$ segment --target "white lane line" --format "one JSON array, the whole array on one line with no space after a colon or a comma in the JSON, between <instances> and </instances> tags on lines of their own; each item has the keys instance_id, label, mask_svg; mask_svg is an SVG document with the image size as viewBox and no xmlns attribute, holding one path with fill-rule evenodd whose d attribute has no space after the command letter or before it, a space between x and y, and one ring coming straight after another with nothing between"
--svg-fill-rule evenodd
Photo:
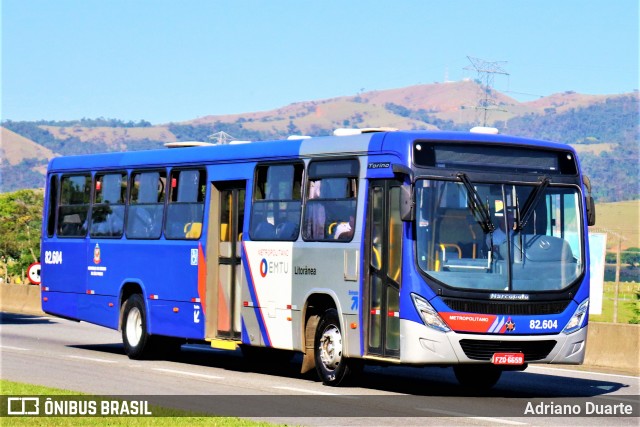
<instances>
[{"instance_id":1,"label":"white lane line","mask_svg":"<svg viewBox=\"0 0 640 427\"><path fill-rule=\"evenodd\" d=\"M203 374L195 373L184 371L170 369L162 368L151 368L155 371L175 374L180 375L195 377L207 379L212 379L217 380L225 378L223 377L218 376Z\"/></svg>"},{"instance_id":2,"label":"white lane line","mask_svg":"<svg viewBox=\"0 0 640 427\"><path fill-rule=\"evenodd\" d=\"M631 379L639 379L640 377L636 376L613 374L580 370L576 370L557 368L547 368L539 366L532 366L530 365L526 371L533 370L540 370L550 372L559 371L564 372L568 372L576 374L577 373L581 373L593 375L597 375L615 377Z\"/></svg>"},{"instance_id":3,"label":"white lane line","mask_svg":"<svg viewBox=\"0 0 640 427\"><path fill-rule=\"evenodd\" d=\"M66 356L66 357L74 359L90 361L101 363L117 363L116 361L90 357L71 355Z\"/></svg>"},{"instance_id":4,"label":"white lane line","mask_svg":"<svg viewBox=\"0 0 640 427\"><path fill-rule=\"evenodd\" d=\"M505 424L512 425L529 425L526 423L509 420L490 417L474 416L473 415L459 412L439 410L426 408L414 408L414 409L431 413L435 413L445 415L459 417L464 417L470 419L485 421L493 423Z\"/></svg>"},{"instance_id":5,"label":"white lane line","mask_svg":"<svg viewBox=\"0 0 640 427\"><path fill-rule=\"evenodd\" d=\"M0 350L4 350L4 349L8 350L25 351L29 351L30 349L23 348L19 347L7 346L2 345L1 347L0 345Z\"/></svg>"},{"instance_id":6,"label":"white lane line","mask_svg":"<svg viewBox=\"0 0 640 427\"><path fill-rule=\"evenodd\" d=\"M338 396L341 394L326 392L318 391L292 387L280 386L275 386L272 388L283 390L291 391L310 394L321 395L327 395Z\"/></svg>"}]
</instances>

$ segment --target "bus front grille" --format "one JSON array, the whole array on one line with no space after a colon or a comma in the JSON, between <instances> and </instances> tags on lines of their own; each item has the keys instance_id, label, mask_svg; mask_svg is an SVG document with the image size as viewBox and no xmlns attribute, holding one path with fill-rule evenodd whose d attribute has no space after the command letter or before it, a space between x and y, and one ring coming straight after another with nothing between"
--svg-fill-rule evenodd
<instances>
[{"instance_id":1,"label":"bus front grille","mask_svg":"<svg viewBox=\"0 0 640 427\"><path fill-rule=\"evenodd\" d=\"M518 353L520 352L524 354L525 362L539 360L546 358L553 349L556 344L556 340L528 341L511 341L489 340L484 340L462 339L460 344L466 356L470 359L475 360L490 361L494 353Z\"/></svg>"},{"instance_id":2,"label":"bus front grille","mask_svg":"<svg viewBox=\"0 0 640 427\"><path fill-rule=\"evenodd\" d=\"M564 301L534 302L518 302L514 301L504 302L494 302L448 298L443 298L443 302L451 309L459 312L483 314L506 315L540 315L559 314L563 312L570 302L570 300Z\"/></svg>"}]
</instances>

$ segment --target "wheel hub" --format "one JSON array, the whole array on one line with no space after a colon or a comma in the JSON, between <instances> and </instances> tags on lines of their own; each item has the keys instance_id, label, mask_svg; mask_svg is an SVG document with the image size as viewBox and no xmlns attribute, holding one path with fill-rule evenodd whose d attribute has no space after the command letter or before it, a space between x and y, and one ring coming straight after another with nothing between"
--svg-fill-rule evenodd
<instances>
[{"instance_id":1,"label":"wheel hub","mask_svg":"<svg viewBox=\"0 0 640 427\"><path fill-rule=\"evenodd\" d=\"M134 347L138 345L139 342L142 335L142 317L140 312L137 307L133 307L129 312L127 317L126 334L130 345Z\"/></svg>"},{"instance_id":2,"label":"wheel hub","mask_svg":"<svg viewBox=\"0 0 640 427\"><path fill-rule=\"evenodd\" d=\"M331 325L324 331L320 340L320 349L319 347L321 361L326 368L330 370L335 370L341 362L342 354L342 339L340 331L335 325Z\"/></svg>"}]
</instances>

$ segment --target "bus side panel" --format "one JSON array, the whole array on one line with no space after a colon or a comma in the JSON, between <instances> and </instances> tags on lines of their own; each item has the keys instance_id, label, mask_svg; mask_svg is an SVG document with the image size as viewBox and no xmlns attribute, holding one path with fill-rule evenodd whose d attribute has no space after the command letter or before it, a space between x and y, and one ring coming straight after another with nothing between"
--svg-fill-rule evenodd
<instances>
[{"instance_id":1,"label":"bus side panel","mask_svg":"<svg viewBox=\"0 0 640 427\"><path fill-rule=\"evenodd\" d=\"M244 272L242 276L241 299L243 302L241 310L242 328L241 341L245 344L260 346L271 346L267 331L265 324L264 314L258 302L258 297L255 290L254 280L252 271L246 246L248 242L243 242L242 257L242 265ZM243 304L246 300L247 304Z\"/></svg>"},{"instance_id":2,"label":"bus side panel","mask_svg":"<svg viewBox=\"0 0 640 427\"><path fill-rule=\"evenodd\" d=\"M360 281L359 264L361 259L360 246L360 222L356 221L355 238L349 243L320 242L296 244L293 259L293 274L292 301L302 310L308 297L313 294L321 294L329 296L335 304L342 321L344 341L344 354L350 356L360 356L360 341L359 334L362 328L352 329L348 326L353 322L358 322L360 306ZM304 325L297 325L295 330L304 331Z\"/></svg>"},{"instance_id":3,"label":"bus side panel","mask_svg":"<svg viewBox=\"0 0 640 427\"><path fill-rule=\"evenodd\" d=\"M86 258L86 244L84 239L49 239L43 241L42 248L42 258L43 260L41 269L42 281L42 286L48 287L50 291L59 292L71 292L84 294L86 291L86 286L87 268L84 261Z\"/></svg>"},{"instance_id":4,"label":"bus side panel","mask_svg":"<svg viewBox=\"0 0 640 427\"><path fill-rule=\"evenodd\" d=\"M78 300L81 295L76 293L52 292L43 291L41 296L42 300L42 310L46 313L72 319L79 319L78 310L79 303Z\"/></svg>"},{"instance_id":5,"label":"bus side panel","mask_svg":"<svg viewBox=\"0 0 640 427\"><path fill-rule=\"evenodd\" d=\"M186 302L198 297L197 281L198 277L198 241L130 240L98 240L92 239L86 262L85 270L89 269L88 288L96 294L117 296L121 285L128 280L135 277L137 282L144 284L146 293L156 295L162 300L182 301ZM99 251L99 260L95 257ZM150 295L144 295L145 299Z\"/></svg>"},{"instance_id":6,"label":"bus side panel","mask_svg":"<svg viewBox=\"0 0 640 427\"><path fill-rule=\"evenodd\" d=\"M77 301L78 307L78 318L84 321L113 329L118 329L119 313L119 309L117 301L117 297L97 295L78 295Z\"/></svg>"},{"instance_id":7,"label":"bus side panel","mask_svg":"<svg viewBox=\"0 0 640 427\"><path fill-rule=\"evenodd\" d=\"M156 300L149 300L147 305L149 310L150 316L149 322L153 327L151 333L156 334L203 340L204 338L204 331L205 319L201 304L187 302Z\"/></svg>"},{"instance_id":8,"label":"bus side panel","mask_svg":"<svg viewBox=\"0 0 640 427\"><path fill-rule=\"evenodd\" d=\"M283 349L294 349L293 336L293 327L291 319L293 309L292 294L292 260L293 244L289 242L260 242L244 241L244 249L246 256L247 266L245 270L249 273L247 277L249 283L242 297L247 297L254 309L260 329L260 335L265 346ZM251 330L253 336L257 331ZM251 311L248 315L251 319ZM246 310L242 313L247 315Z\"/></svg>"},{"instance_id":9,"label":"bus side panel","mask_svg":"<svg viewBox=\"0 0 640 427\"><path fill-rule=\"evenodd\" d=\"M198 288L199 241L135 240L127 240L91 239L85 263L88 295L83 309L78 312L82 319L105 326L117 328L120 305L119 297L122 287L130 283L141 287L142 296L147 301L148 329L150 334L200 339L204 339L204 312L199 308L194 310L194 305L200 306ZM103 306L102 301L114 301L114 316ZM175 306L179 311L173 312Z\"/></svg>"}]
</instances>

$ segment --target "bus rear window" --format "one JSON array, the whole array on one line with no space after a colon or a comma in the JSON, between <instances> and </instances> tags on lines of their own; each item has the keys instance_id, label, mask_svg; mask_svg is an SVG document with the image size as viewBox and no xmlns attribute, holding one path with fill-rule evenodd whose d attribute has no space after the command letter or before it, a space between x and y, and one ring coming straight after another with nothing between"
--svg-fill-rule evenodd
<instances>
[{"instance_id":1,"label":"bus rear window","mask_svg":"<svg viewBox=\"0 0 640 427\"><path fill-rule=\"evenodd\" d=\"M58 176L52 175L49 180L48 193L48 200L47 223L47 237L52 237L55 232L56 222L55 224L58 201Z\"/></svg>"}]
</instances>

